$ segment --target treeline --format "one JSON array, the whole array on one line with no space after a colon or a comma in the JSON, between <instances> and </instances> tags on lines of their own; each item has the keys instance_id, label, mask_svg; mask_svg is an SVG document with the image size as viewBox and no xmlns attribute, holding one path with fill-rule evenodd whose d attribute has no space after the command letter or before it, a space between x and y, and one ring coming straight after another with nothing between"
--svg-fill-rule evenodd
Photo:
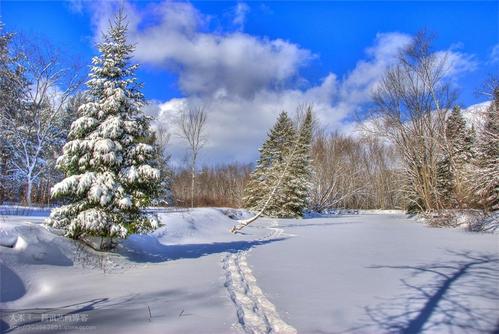
<instances>
[{"instance_id":1,"label":"treeline","mask_svg":"<svg viewBox=\"0 0 499 334\"><path fill-rule=\"evenodd\" d=\"M248 181L252 168L251 164L232 163L232 164L202 167L197 173L196 178L196 190L194 194L194 206L200 206L233 207L242 207L244 190ZM191 172L190 168L178 168L172 172L171 192L171 204L182 207L187 207L191 206Z\"/></svg>"},{"instance_id":2,"label":"treeline","mask_svg":"<svg viewBox=\"0 0 499 334\"><path fill-rule=\"evenodd\" d=\"M395 150L390 146L371 136L349 136L335 132L329 133L323 130L318 130L314 136L311 151L311 162L313 170L311 182L309 201L309 209L316 211L322 211L334 208L367 209L383 209L404 208L406 202L400 191L402 180L400 176L400 160Z\"/></svg>"},{"instance_id":3,"label":"treeline","mask_svg":"<svg viewBox=\"0 0 499 334\"><path fill-rule=\"evenodd\" d=\"M395 208L404 209L406 202L400 190L402 185L402 179L400 175L400 160L393 147L385 145L375 138L367 138L356 136L349 136L335 132L327 132L323 130L315 130L312 140L310 153L311 161L310 188L306 207L311 210L320 211L336 208L369 209L391 209ZM252 164L231 163L226 165L204 166L197 171L193 206L242 207L246 207L243 198L251 173L254 168ZM175 168L171 172L171 193L167 200L171 204L182 207L191 207L191 170L189 166Z\"/></svg>"}]
</instances>

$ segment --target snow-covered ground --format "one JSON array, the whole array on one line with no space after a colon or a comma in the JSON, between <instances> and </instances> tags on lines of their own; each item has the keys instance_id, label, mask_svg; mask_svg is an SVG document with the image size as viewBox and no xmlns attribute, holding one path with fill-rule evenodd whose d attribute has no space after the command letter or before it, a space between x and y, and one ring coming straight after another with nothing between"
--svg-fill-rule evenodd
<instances>
[{"instance_id":1,"label":"snow-covered ground","mask_svg":"<svg viewBox=\"0 0 499 334\"><path fill-rule=\"evenodd\" d=\"M460 333L491 332L499 329L499 238L497 234L471 233L456 229L431 228L396 212L371 214L340 215L299 220L260 219L235 236L228 232L234 222L223 213L242 218L246 215L209 208L159 214L165 226L148 235L134 235L120 245L115 254L96 253L42 227L43 217L0 215L0 244L1 328L9 332L36 332L143 333L295 333L320 333L451 332Z\"/></svg>"}]
</instances>

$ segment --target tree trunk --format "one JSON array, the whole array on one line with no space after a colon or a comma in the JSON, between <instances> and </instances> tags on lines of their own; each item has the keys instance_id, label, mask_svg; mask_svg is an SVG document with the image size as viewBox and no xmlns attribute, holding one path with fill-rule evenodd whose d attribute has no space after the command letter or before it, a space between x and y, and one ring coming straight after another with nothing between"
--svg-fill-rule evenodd
<instances>
[{"instance_id":1,"label":"tree trunk","mask_svg":"<svg viewBox=\"0 0 499 334\"><path fill-rule=\"evenodd\" d=\"M30 176L28 176L27 185L26 198L26 202L29 208L30 206L31 208L31 201L32 185L32 181Z\"/></svg>"},{"instance_id":2,"label":"tree trunk","mask_svg":"<svg viewBox=\"0 0 499 334\"><path fill-rule=\"evenodd\" d=\"M192 161L191 172L191 208L194 208L194 197L195 179L195 160Z\"/></svg>"}]
</instances>

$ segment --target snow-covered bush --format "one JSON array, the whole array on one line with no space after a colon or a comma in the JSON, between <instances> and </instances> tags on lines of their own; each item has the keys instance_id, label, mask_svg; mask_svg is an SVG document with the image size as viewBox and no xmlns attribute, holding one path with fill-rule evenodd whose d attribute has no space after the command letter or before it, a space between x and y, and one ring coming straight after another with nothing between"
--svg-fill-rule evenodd
<instances>
[{"instance_id":1,"label":"snow-covered bush","mask_svg":"<svg viewBox=\"0 0 499 334\"><path fill-rule=\"evenodd\" d=\"M495 211L489 214L488 214L478 221L476 221L469 225L469 230L471 231L482 232L499 233L499 211Z\"/></svg>"},{"instance_id":2,"label":"snow-covered bush","mask_svg":"<svg viewBox=\"0 0 499 334\"><path fill-rule=\"evenodd\" d=\"M432 212L427 212L421 217L432 226L437 227L451 227L462 228L467 231L480 232L494 232L499 231L499 212L497 211L491 213L487 213L482 210L472 209L449 209L445 210L441 210Z\"/></svg>"}]
</instances>

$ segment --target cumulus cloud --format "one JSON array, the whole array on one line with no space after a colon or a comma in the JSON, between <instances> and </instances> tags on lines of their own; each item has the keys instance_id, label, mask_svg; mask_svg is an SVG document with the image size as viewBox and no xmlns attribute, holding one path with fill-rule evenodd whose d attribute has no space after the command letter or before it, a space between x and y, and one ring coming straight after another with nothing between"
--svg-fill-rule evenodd
<instances>
[{"instance_id":1,"label":"cumulus cloud","mask_svg":"<svg viewBox=\"0 0 499 334\"><path fill-rule=\"evenodd\" d=\"M180 113L190 107L201 105L208 109L208 127L207 132L208 142L204 149L201 158L204 162L241 161L251 162L255 160L257 153L257 147L262 143L269 128L274 122L280 112L284 110L293 113L299 104L313 103L315 112L325 121L336 122L341 122L341 115L334 114L330 102L337 88L336 76L332 74L323 80L321 84L306 90L295 89L281 90L261 90L250 98L233 95L216 96L199 98L195 97L178 98L167 101L158 105L157 120L162 123L173 124ZM184 143L178 138L172 138L171 147L174 160L181 161L183 157Z\"/></svg>"},{"instance_id":2,"label":"cumulus cloud","mask_svg":"<svg viewBox=\"0 0 499 334\"><path fill-rule=\"evenodd\" d=\"M130 22L129 27L131 40L135 42L137 47L135 56L138 61L168 68L179 76L179 87L187 95L207 95L226 94L244 96L251 96L261 89L272 87L282 87L292 84L298 74L298 70L314 57L311 52L285 40L261 38L237 31L228 33L209 33L202 31L208 18L197 11L191 4L183 3L163 2L139 11L127 4L127 11ZM245 10L243 4L239 4L236 18L242 21ZM106 19L98 18L94 21L97 26ZM106 13L97 13L97 17L105 17ZM99 10L105 12L109 10L103 6Z\"/></svg>"},{"instance_id":3,"label":"cumulus cloud","mask_svg":"<svg viewBox=\"0 0 499 334\"><path fill-rule=\"evenodd\" d=\"M370 47L366 48L364 59L359 60L351 71L340 77L333 73L327 73L317 84L310 84L302 74L303 70L318 55L290 41L254 36L240 31L210 32L208 28L210 19L189 3L160 2L139 10L126 2L125 6L130 22L130 36L137 46L135 57L140 62L166 68L175 73L184 96L161 102L154 103L148 107L148 112L156 117L159 122L173 125L180 112L192 106L204 106L208 111L208 141L200 157L203 163L217 163L237 160L249 162L256 160L258 149L279 113L284 110L292 113L300 105L311 104L320 123L330 129L341 129L352 132L356 127L351 116L362 109L369 102L371 94L387 68L395 63L400 50L411 41L411 35L395 32L378 34ZM452 74L472 70L476 64L474 58L455 49L443 51L438 55L448 57ZM172 136L170 145L174 163L184 159L185 146L179 136ZM242 2L236 6L233 23L243 27L248 9ZM104 6L94 13L95 28L108 20L110 8Z\"/></svg>"}]
</instances>

